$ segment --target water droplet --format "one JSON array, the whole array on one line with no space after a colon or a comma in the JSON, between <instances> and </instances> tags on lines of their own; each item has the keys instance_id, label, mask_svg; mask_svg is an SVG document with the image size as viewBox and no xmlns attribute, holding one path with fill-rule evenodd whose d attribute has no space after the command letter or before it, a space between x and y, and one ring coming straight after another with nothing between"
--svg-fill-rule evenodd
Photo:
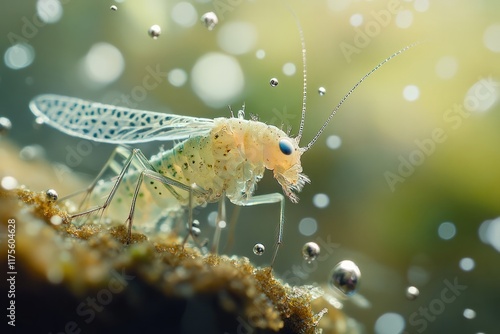
<instances>
[{"instance_id":1,"label":"water droplet","mask_svg":"<svg viewBox=\"0 0 500 334\"><path fill-rule=\"evenodd\" d=\"M194 237L198 237L201 233L201 229L197 227L195 227L193 226L191 230L192 230L192 234Z\"/></svg>"},{"instance_id":2,"label":"water droplet","mask_svg":"<svg viewBox=\"0 0 500 334\"><path fill-rule=\"evenodd\" d=\"M428 10L429 8L429 0L415 0L414 4L413 4L416 11L420 12L424 12Z\"/></svg>"},{"instance_id":3,"label":"water droplet","mask_svg":"<svg viewBox=\"0 0 500 334\"><path fill-rule=\"evenodd\" d=\"M50 218L50 221L52 224L57 226L61 224L63 221L62 217L58 216L60 215L55 215Z\"/></svg>"},{"instance_id":4,"label":"water droplet","mask_svg":"<svg viewBox=\"0 0 500 334\"><path fill-rule=\"evenodd\" d=\"M46 195L50 202L51 201L57 201L58 197L58 193L53 189L49 189L46 191Z\"/></svg>"},{"instance_id":5,"label":"water droplet","mask_svg":"<svg viewBox=\"0 0 500 334\"><path fill-rule=\"evenodd\" d=\"M174 5L171 12L171 17L174 22L181 26L186 28L194 26L197 22L198 14L194 6L188 2L182 1Z\"/></svg>"},{"instance_id":6,"label":"water droplet","mask_svg":"<svg viewBox=\"0 0 500 334\"><path fill-rule=\"evenodd\" d=\"M414 286L409 286L406 290L406 296L408 300L414 300L418 297L419 293L419 289Z\"/></svg>"},{"instance_id":7,"label":"water droplet","mask_svg":"<svg viewBox=\"0 0 500 334\"><path fill-rule=\"evenodd\" d=\"M291 76L295 74L296 72L296 66L292 63L289 62L289 63L284 64L282 69L284 74L288 76Z\"/></svg>"},{"instance_id":8,"label":"water droplet","mask_svg":"<svg viewBox=\"0 0 500 334\"><path fill-rule=\"evenodd\" d=\"M358 26L362 25L363 21L363 15L358 13L356 13L351 16L349 20L350 24L354 27L358 27Z\"/></svg>"},{"instance_id":9,"label":"water droplet","mask_svg":"<svg viewBox=\"0 0 500 334\"><path fill-rule=\"evenodd\" d=\"M63 8L61 2L58 0L38 0L36 6L37 12L37 16L45 23L54 23L58 22L61 18L63 14Z\"/></svg>"},{"instance_id":10,"label":"water droplet","mask_svg":"<svg viewBox=\"0 0 500 334\"><path fill-rule=\"evenodd\" d=\"M218 23L218 19L217 15L213 12L207 12L201 16L201 20L209 31L213 30L214 28Z\"/></svg>"},{"instance_id":11,"label":"water droplet","mask_svg":"<svg viewBox=\"0 0 500 334\"><path fill-rule=\"evenodd\" d=\"M22 148L19 153L19 156L22 160L27 161L33 161L38 159L42 159L45 155L45 149L41 146L37 144L33 144L35 145L29 145Z\"/></svg>"},{"instance_id":12,"label":"water droplet","mask_svg":"<svg viewBox=\"0 0 500 334\"><path fill-rule=\"evenodd\" d=\"M2 178L0 183L1 187L5 190L11 190L15 189L18 185L18 182L14 177L10 176L6 176Z\"/></svg>"},{"instance_id":13,"label":"water droplet","mask_svg":"<svg viewBox=\"0 0 500 334\"><path fill-rule=\"evenodd\" d=\"M476 312L474 310L467 308L465 310L464 308L463 316L468 319L474 319L476 316Z\"/></svg>"},{"instance_id":14,"label":"water droplet","mask_svg":"<svg viewBox=\"0 0 500 334\"><path fill-rule=\"evenodd\" d=\"M418 99L420 94L419 88L417 86L413 85L409 85L405 87L403 91L403 97L408 101L414 101Z\"/></svg>"},{"instance_id":15,"label":"water droplet","mask_svg":"<svg viewBox=\"0 0 500 334\"><path fill-rule=\"evenodd\" d=\"M405 328L405 321L404 317L397 313L389 312L382 315L377 319L375 323L374 330L376 334L397 334L402 333Z\"/></svg>"},{"instance_id":16,"label":"water droplet","mask_svg":"<svg viewBox=\"0 0 500 334\"><path fill-rule=\"evenodd\" d=\"M4 59L5 65L11 69L18 70L26 67L32 64L34 60L35 56L34 48L30 45L26 43L19 43L11 46L5 51L4 55Z\"/></svg>"},{"instance_id":17,"label":"water droplet","mask_svg":"<svg viewBox=\"0 0 500 334\"><path fill-rule=\"evenodd\" d=\"M395 22L398 27L403 29L408 28L410 27L413 21L413 12L409 10L400 10L396 15L396 17Z\"/></svg>"},{"instance_id":18,"label":"water droplet","mask_svg":"<svg viewBox=\"0 0 500 334\"><path fill-rule=\"evenodd\" d=\"M125 60L122 54L118 48L111 44L103 42L93 44L85 57L82 64L83 73L90 82L91 84L102 85L107 85L118 79L125 69Z\"/></svg>"},{"instance_id":19,"label":"water droplet","mask_svg":"<svg viewBox=\"0 0 500 334\"><path fill-rule=\"evenodd\" d=\"M245 79L243 71L237 59L224 53L215 52L211 52L203 55L197 60L191 71L191 85L196 95L202 99L205 104L215 108L230 104L235 97L243 91Z\"/></svg>"},{"instance_id":20,"label":"water droplet","mask_svg":"<svg viewBox=\"0 0 500 334\"><path fill-rule=\"evenodd\" d=\"M270 80L270 84L273 88L274 87L278 86L279 83L277 78L273 78Z\"/></svg>"},{"instance_id":21,"label":"water droplet","mask_svg":"<svg viewBox=\"0 0 500 334\"><path fill-rule=\"evenodd\" d=\"M320 96L324 96L326 93L326 89L323 87L319 87L318 92L318 93Z\"/></svg>"},{"instance_id":22,"label":"water droplet","mask_svg":"<svg viewBox=\"0 0 500 334\"><path fill-rule=\"evenodd\" d=\"M5 117L0 117L0 136L4 136L8 134L12 127L12 123L11 123L10 119L9 119Z\"/></svg>"},{"instance_id":23,"label":"water droplet","mask_svg":"<svg viewBox=\"0 0 500 334\"><path fill-rule=\"evenodd\" d=\"M332 136L328 136L326 142L327 147L333 150L338 149L341 145L342 141L340 137L336 135L330 135Z\"/></svg>"},{"instance_id":24,"label":"water droplet","mask_svg":"<svg viewBox=\"0 0 500 334\"><path fill-rule=\"evenodd\" d=\"M301 219L298 226L299 230L300 233L305 236L310 236L317 232L317 222L314 218L308 217L304 217L306 218Z\"/></svg>"},{"instance_id":25,"label":"water droplet","mask_svg":"<svg viewBox=\"0 0 500 334\"><path fill-rule=\"evenodd\" d=\"M313 204L318 208L326 208L329 204L329 196L323 193L318 193L313 196Z\"/></svg>"},{"instance_id":26,"label":"water droplet","mask_svg":"<svg viewBox=\"0 0 500 334\"><path fill-rule=\"evenodd\" d=\"M450 79L455 76L456 73L458 68L458 61L455 57L447 56L443 56L437 62L435 67L435 71L438 77L442 79Z\"/></svg>"},{"instance_id":27,"label":"water droplet","mask_svg":"<svg viewBox=\"0 0 500 334\"><path fill-rule=\"evenodd\" d=\"M156 25L153 25L149 28L148 33L153 39L157 39L160 36L161 32L161 28L160 26L155 24Z\"/></svg>"},{"instance_id":28,"label":"water droplet","mask_svg":"<svg viewBox=\"0 0 500 334\"><path fill-rule=\"evenodd\" d=\"M330 280L329 282L331 287L342 292L344 295L348 296L352 295L356 292L357 286L361 277L361 273L357 265L352 261L348 260L344 260L337 264L333 269L330 274Z\"/></svg>"},{"instance_id":29,"label":"water droplet","mask_svg":"<svg viewBox=\"0 0 500 334\"><path fill-rule=\"evenodd\" d=\"M168 73L167 78L170 84L171 84L176 87L180 87L184 85L186 83L187 79L187 74L183 69L175 68L177 69L173 69Z\"/></svg>"},{"instance_id":30,"label":"water droplet","mask_svg":"<svg viewBox=\"0 0 500 334\"><path fill-rule=\"evenodd\" d=\"M316 243L312 242L308 242L303 246L302 250L302 254L305 260L309 262L313 261L317 258L320 253L320 248Z\"/></svg>"},{"instance_id":31,"label":"water droplet","mask_svg":"<svg viewBox=\"0 0 500 334\"><path fill-rule=\"evenodd\" d=\"M44 117L39 116L41 117L36 117L35 120L35 125L40 126L38 125L43 125L45 122L43 118Z\"/></svg>"},{"instance_id":32,"label":"water droplet","mask_svg":"<svg viewBox=\"0 0 500 334\"><path fill-rule=\"evenodd\" d=\"M469 271L473 270L475 266L475 261L471 258L467 257L460 259L459 266L460 268L465 271Z\"/></svg>"},{"instance_id":33,"label":"water droplet","mask_svg":"<svg viewBox=\"0 0 500 334\"><path fill-rule=\"evenodd\" d=\"M225 23L219 30L217 34L217 43L224 51L233 55L241 55L252 51L258 39L258 35L256 27L252 24L245 22L238 22Z\"/></svg>"},{"instance_id":34,"label":"water droplet","mask_svg":"<svg viewBox=\"0 0 500 334\"><path fill-rule=\"evenodd\" d=\"M265 246L262 244L258 243L253 247L253 251L255 255L262 256L265 251Z\"/></svg>"},{"instance_id":35,"label":"water droplet","mask_svg":"<svg viewBox=\"0 0 500 334\"><path fill-rule=\"evenodd\" d=\"M455 236L456 232L456 228L454 224L450 222L444 222L439 225L438 230L438 234L441 239L448 240L452 239Z\"/></svg>"},{"instance_id":36,"label":"water droplet","mask_svg":"<svg viewBox=\"0 0 500 334\"><path fill-rule=\"evenodd\" d=\"M498 53L500 53L500 25L499 23L495 23L491 25L484 31L483 38L483 42L486 48L493 52Z\"/></svg>"},{"instance_id":37,"label":"water droplet","mask_svg":"<svg viewBox=\"0 0 500 334\"><path fill-rule=\"evenodd\" d=\"M256 56L258 59L262 59L264 58L266 53L265 52L264 50L260 49L258 51L257 49Z\"/></svg>"},{"instance_id":38,"label":"water droplet","mask_svg":"<svg viewBox=\"0 0 500 334\"><path fill-rule=\"evenodd\" d=\"M115 5L112 5L110 8L110 10L115 11L119 10L117 9L119 8Z\"/></svg>"}]
</instances>

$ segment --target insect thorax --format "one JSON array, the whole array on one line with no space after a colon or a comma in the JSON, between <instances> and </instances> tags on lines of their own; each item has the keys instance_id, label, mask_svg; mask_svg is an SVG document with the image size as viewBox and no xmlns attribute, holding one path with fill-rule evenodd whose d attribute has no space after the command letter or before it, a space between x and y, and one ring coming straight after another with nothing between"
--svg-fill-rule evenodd
<instances>
[{"instance_id":1,"label":"insect thorax","mask_svg":"<svg viewBox=\"0 0 500 334\"><path fill-rule=\"evenodd\" d=\"M213 130L206 135L193 137L175 146L170 150L162 152L152 158L152 165L163 175L188 185L195 183L209 192L207 196L198 196L195 204L199 205L205 202L215 202L225 194L233 203L237 204L252 195L257 183L262 177L265 169L262 160L262 148L258 144L258 128L268 126L262 123L234 118L218 118L215 123ZM187 193L178 192L187 204Z\"/></svg>"}]
</instances>

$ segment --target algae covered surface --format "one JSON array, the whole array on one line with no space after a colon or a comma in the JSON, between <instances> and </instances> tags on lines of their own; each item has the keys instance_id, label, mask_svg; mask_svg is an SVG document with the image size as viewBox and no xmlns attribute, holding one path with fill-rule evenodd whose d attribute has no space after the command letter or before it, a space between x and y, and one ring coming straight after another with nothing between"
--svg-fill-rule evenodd
<instances>
[{"instance_id":1,"label":"algae covered surface","mask_svg":"<svg viewBox=\"0 0 500 334\"><path fill-rule=\"evenodd\" d=\"M14 221L15 255L15 318L16 330L57 333L142 332L191 333L344 333L347 319L344 314L323 302L313 308L312 301L320 298L321 290L310 286L290 286L276 277L270 267L256 267L245 257L218 255L201 251L189 243L182 245L183 238L173 232L149 236L133 232L130 244L126 244L127 230L123 223L109 224L90 223L77 225L72 222L63 202L54 201L43 191L32 191L21 185L15 189L0 191L0 207L1 229L6 232L10 223ZM2 142L3 154L16 149ZM325 319L325 332L318 324L323 315ZM11 157L11 163L23 163L15 157ZM7 268L6 258L2 256L2 266Z\"/></svg>"}]
</instances>

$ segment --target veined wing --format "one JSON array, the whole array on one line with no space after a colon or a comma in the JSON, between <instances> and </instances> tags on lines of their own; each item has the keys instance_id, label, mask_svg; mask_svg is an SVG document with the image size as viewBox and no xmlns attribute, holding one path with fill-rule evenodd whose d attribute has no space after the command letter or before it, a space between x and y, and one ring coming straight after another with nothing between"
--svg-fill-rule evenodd
<instances>
[{"instance_id":1,"label":"veined wing","mask_svg":"<svg viewBox=\"0 0 500 334\"><path fill-rule=\"evenodd\" d=\"M77 98L48 94L35 97L30 103L30 109L35 115L51 126L67 134L95 141L118 144L135 143L164 140L165 141L185 139L194 135L204 135L212 129L214 121L210 119L199 118L139 110L87 101Z\"/></svg>"}]
</instances>

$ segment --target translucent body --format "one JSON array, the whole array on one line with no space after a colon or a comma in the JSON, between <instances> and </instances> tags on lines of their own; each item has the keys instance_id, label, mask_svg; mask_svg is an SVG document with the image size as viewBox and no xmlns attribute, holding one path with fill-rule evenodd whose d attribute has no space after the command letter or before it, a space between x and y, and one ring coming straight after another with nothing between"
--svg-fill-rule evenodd
<instances>
[{"instance_id":1,"label":"translucent body","mask_svg":"<svg viewBox=\"0 0 500 334\"><path fill-rule=\"evenodd\" d=\"M168 178L176 180L186 185L195 184L208 192L204 194L196 194L193 198L193 207L218 201L225 195L234 204L240 205L251 197L259 181L263 176L265 169L270 169L290 199L295 202L297 198L293 191L300 191L308 178L303 175L300 160L301 152L294 139L289 138L281 129L256 121L239 118L216 118L212 130L205 135L193 136L171 148L151 157L150 162L155 171ZM188 191L165 185L155 180L145 180L136 202L136 222L147 221L155 221L173 211L177 211L188 205L189 195ZM126 174L107 213L118 216L127 211L140 171L136 170ZM95 188L92 202L98 201L111 192L114 181L99 183ZM279 141L285 138L295 145L288 156L281 152ZM152 202L157 205L155 209L150 206Z\"/></svg>"}]
</instances>

